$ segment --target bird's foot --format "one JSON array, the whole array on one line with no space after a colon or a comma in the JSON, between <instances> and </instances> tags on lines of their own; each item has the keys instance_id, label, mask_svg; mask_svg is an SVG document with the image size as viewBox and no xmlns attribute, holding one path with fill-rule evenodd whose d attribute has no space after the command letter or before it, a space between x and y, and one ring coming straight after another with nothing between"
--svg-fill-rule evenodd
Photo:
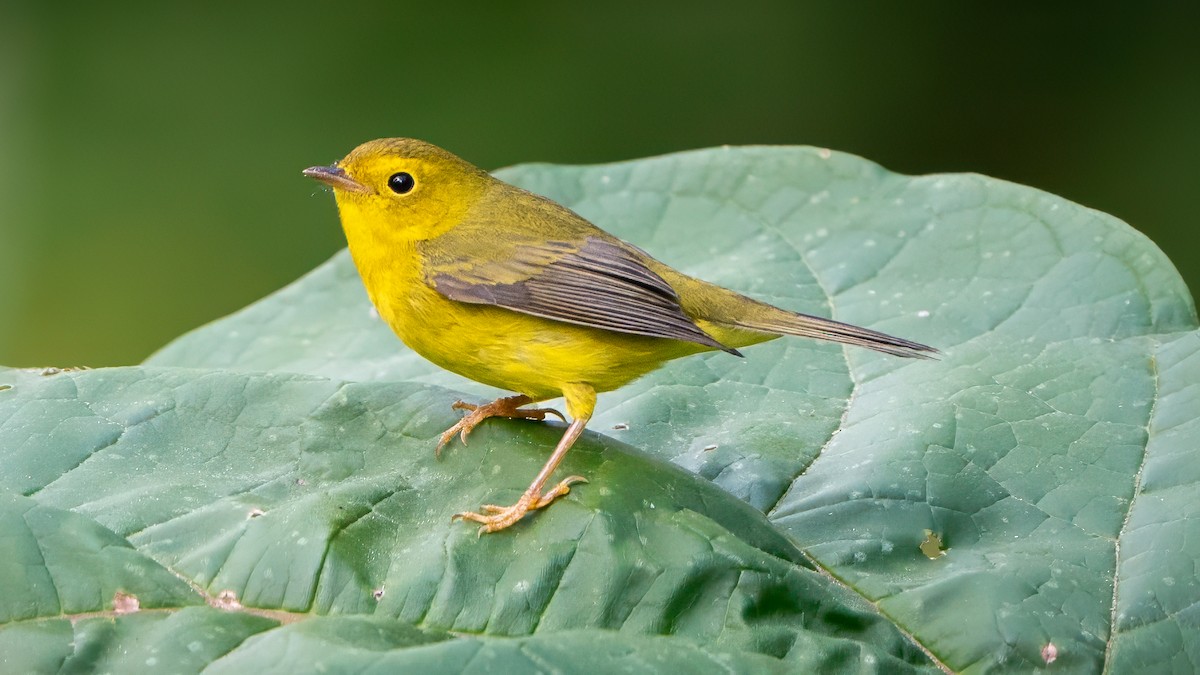
<instances>
[{"instance_id":1,"label":"bird's foot","mask_svg":"<svg viewBox=\"0 0 1200 675\"><path fill-rule=\"evenodd\" d=\"M527 409L519 407L533 402L528 396L518 395L499 399L483 405L474 405L460 400L451 405L453 409L471 411L442 434L434 454L439 457L442 448L452 440L457 433L465 446L470 432L484 420L490 417L502 417L528 419L542 422L548 413L554 415L566 422L565 418L559 411L549 408L531 408Z\"/></svg>"},{"instance_id":2,"label":"bird's foot","mask_svg":"<svg viewBox=\"0 0 1200 675\"><path fill-rule=\"evenodd\" d=\"M505 529L520 520L528 512L545 507L556 499L569 493L571 485L575 483L587 483L586 478L574 474L539 496L533 491L526 491L516 503L508 507L504 507L488 504L481 507L483 513L471 512L462 512L454 515L451 521L470 520L481 524L478 534L490 533Z\"/></svg>"}]
</instances>

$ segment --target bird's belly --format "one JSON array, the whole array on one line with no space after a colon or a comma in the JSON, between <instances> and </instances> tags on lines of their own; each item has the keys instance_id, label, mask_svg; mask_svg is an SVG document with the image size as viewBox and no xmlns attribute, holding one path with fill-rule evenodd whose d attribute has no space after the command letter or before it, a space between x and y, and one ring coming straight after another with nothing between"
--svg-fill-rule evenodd
<instances>
[{"instance_id":1,"label":"bird's belly","mask_svg":"<svg viewBox=\"0 0 1200 675\"><path fill-rule=\"evenodd\" d=\"M558 397L566 383L587 383L597 391L613 390L653 370L669 359L708 350L702 345L591 328L536 317L493 306L460 303L437 297L417 298L379 310L400 338L412 349L440 367L491 386L528 395L536 400Z\"/></svg>"}]
</instances>

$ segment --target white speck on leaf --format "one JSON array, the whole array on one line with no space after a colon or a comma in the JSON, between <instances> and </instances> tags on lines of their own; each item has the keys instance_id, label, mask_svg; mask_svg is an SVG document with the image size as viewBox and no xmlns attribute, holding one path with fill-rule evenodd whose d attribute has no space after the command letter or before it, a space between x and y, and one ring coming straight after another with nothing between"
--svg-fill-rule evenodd
<instances>
[{"instance_id":1,"label":"white speck on leaf","mask_svg":"<svg viewBox=\"0 0 1200 675\"><path fill-rule=\"evenodd\" d=\"M213 607L228 611L233 611L242 609L243 607L234 591L230 590L222 590L210 603Z\"/></svg>"},{"instance_id":2,"label":"white speck on leaf","mask_svg":"<svg viewBox=\"0 0 1200 675\"><path fill-rule=\"evenodd\" d=\"M113 601L113 609L116 614L126 614L139 611L140 607L140 602L135 595L119 591L114 594Z\"/></svg>"},{"instance_id":3,"label":"white speck on leaf","mask_svg":"<svg viewBox=\"0 0 1200 675\"><path fill-rule=\"evenodd\" d=\"M1052 663L1057 659L1058 653L1057 647L1051 642L1049 642L1042 648L1041 655L1045 663L1048 665Z\"/></svg>"}]
</instances>

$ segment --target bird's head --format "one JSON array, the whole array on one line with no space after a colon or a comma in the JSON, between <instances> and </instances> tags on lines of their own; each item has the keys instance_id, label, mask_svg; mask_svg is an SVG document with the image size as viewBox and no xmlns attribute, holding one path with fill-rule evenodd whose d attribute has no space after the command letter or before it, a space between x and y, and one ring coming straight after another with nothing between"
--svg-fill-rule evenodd
<instances>
[{"instance_id":1,"label":"bird's head","mask_svg":"<svg viewBox=\"0 0 1200 675\"><path fill-rule=\"evenodd\" d=\"M359 243L379 243L427 239L438 235L453 227L480 198L494 180L485 172L441 148L422 141L404 138L390 138L370 141L359 146L341 160L330 166L315 166L304 170L303 174L330 186L334 192L343 226L352 249Z\"/></svg>"}]
</instances>

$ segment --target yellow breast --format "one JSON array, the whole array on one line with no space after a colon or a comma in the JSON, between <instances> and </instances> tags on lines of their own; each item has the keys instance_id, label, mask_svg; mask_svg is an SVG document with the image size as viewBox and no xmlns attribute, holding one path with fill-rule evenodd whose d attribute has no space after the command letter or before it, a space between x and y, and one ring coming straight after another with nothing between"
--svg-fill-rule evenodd
<instances>
[{"instance_id":1,"label":"yellow breast","mask_svg":"<svg viewBox=\"0 0 1200 675\"><path fill-rule=\"evenodd\" d=\"M595 329L547 319L492 306L462 303L447 299L424 282L415 248L403 251L392 248L385 260L351 246L351 251L371 299L385 321L406 345L438 366L490 386L531 396L536 400L558 397L566 383L588 383L598 391L614 390L658 367L667 360L706 350L702 345Z\"/></svg>"}]
</instances>

